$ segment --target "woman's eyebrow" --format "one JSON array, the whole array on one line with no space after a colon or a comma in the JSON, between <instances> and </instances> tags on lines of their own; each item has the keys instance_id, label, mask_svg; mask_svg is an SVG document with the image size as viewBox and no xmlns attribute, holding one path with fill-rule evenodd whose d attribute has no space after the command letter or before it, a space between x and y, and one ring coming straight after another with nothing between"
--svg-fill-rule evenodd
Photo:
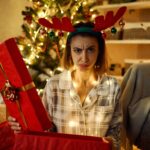
<instances>
[{"instance_id":1,"label":"woman's eyebrow","mask_svg":"<svg viewBox=\"0 0 150 150\"><path fill-rule=\"evenodd\" d=\"M80 49L81 50L83 48L77 47L73 47L73 49Z\"/></svg>"},{"instance_id":2,"label":"woman's eyebrow","mask_svg":"<svg viewBox=\"0 0 150 150\"><path fill-rule=\"evenodd\" d=\"M91 46L87 46L86 49L93 48L97 47L94 45L89 45ZM76 46L74 47L73 48L73 49L77 49L82 50L82 48Z\"/></svg>"},{"instance_id":3,"label":"woman's eyebrow","mask_svg":"<svg viewBox=\"0 0 150 150\"><path fill-rule=\"evenodd\" d=\"M93 45L91 45L86 47L88 48L86 49L91 48L95 48L97 46Z\"/></svg>"}]
</instances>

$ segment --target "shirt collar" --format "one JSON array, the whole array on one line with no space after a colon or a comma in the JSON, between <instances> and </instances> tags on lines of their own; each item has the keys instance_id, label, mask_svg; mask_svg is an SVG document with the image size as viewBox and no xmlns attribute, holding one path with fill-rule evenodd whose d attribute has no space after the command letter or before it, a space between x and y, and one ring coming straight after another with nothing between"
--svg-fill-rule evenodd
<instances>
[{"instance_id":1,"label":"shirt collar","mask_svg":"<svg viewBox=\"0 0 150 150\"><path fill-rule=\"evenodd\" d=\"M71 89L73 85L72 84L71 71L67 70L65 70L60 74L59 87L61 89ZM102 77L98 76L98 86L96 87L98 94L100 94L99 89L101 88L100 84L101 86L100 82L105 78L105 74L103 74Z\"/></svg>"}]
</instances>

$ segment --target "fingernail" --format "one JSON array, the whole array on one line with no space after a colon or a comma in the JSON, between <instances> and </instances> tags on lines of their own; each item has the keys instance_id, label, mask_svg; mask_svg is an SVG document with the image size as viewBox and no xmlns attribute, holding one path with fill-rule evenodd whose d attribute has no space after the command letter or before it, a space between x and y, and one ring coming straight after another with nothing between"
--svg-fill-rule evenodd
<instances>
[{"instance_id":1,"label":"fingernail","mask_svg":"<svg viewBox=\"0 0 150 150\"><path fill-rule=\"evenodd\" d=\"M21 130L21 127L18 127L18 130Z\"/></svg>"}]
</instances>

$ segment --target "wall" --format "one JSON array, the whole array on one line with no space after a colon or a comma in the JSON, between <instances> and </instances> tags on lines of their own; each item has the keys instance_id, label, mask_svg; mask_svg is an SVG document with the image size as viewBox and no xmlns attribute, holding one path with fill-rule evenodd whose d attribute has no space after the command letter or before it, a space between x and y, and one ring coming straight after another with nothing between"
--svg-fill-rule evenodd
<instances>
[{"instance_id":1,"label":"wall","mask_svg":"<svg viewBox=\"0 0 150 150\"><path fill-rule=\"evenodd\" d=\"M111 44L113 45L108 44L107 47L108 54L108 58L110 63L116 64L118 63L122 65L120 66L124 67L125 64L124 64L125 59L150 59L150 45L148 44L144 45L144 44L139 45L133 44Z\"/></svg>"},{"instance_id":2,"label":"wall","mask_svg":"<svg viewBox=\"0 0 150 150\"><path fill-rule=\"evenodd\" d=\"M126 41L126 40L129 42L124 43L123 44L121 39L119 44L119 39L117 45L116 43L111 44L111 41L108 45L107 43L107 47L109 62L113 64L120 64L122 68L123 67L126 65L125 60L128 59L133 59L133 63L135 59L150 59L150 43L148 43L150 40L150 17L149 19L150 13L150 9L132 9L128 11L127 11L124 16L125 24L124 31L124 35L123 40Z\"/></svg>"},{"instance_id":3,"label":"wall","mask_svg":"<svg viewBox=\"0 0 150 150\"><path fill-rule=\"evenodd\" d=\"M1 42L11 37L13 37L18 36L22 34L22 31L21 26L23 22L23 17L21 13L22 10L25 10L25 6L29 5L31 3L27 0L0 0L0 42Z\"/></svg>"}]
</instances>

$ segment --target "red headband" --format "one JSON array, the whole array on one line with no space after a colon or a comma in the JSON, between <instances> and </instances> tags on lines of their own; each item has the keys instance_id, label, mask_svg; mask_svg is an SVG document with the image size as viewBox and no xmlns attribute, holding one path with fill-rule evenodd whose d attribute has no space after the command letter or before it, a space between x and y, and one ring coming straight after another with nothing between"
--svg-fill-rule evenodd
<instances>
[{"instance_id":1,"label":"red headband","mask_svg":"<svg viewBox=\"0 0 150 150\"><path fill-rule=\"evenodd\" d=\"M126 7L122 7L118 9L115 15L113 11L108 11L105 16L106 17L102 16L104 15L98 16L95 18L95 22L93 30L96 31L101 31L106 29L114 25L124 14L127 8ZM71 19L67 17L63 17L60 21L60 19L56 17L53 17L51 22L48 20L44 18L40 18L39 21L40 24L50 29L53 29L63 31L71 32L75 31L75 29L72 24L71 21Z\"/></svg>"}]
</instances>

